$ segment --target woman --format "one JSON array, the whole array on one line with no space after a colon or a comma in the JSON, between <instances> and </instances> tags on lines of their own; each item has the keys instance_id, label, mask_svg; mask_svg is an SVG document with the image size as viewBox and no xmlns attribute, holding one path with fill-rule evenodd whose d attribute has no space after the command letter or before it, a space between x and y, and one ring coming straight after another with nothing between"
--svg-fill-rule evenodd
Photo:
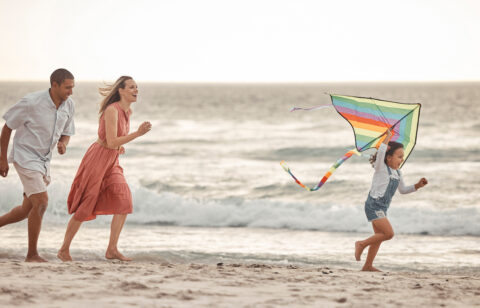
<instances>
[{"instance_id":1,"label":"woman","mask_svg":"<svg viewBox=\"0 0 480 308\"><path fill-rule=\"evenodd\" d=\"M130 190L125 180L122 169L119 164L119 155L125 152L123 145L147 133L151 128L151 123L143 122L136 132L129 134L129 120L132 113L130 106L137 100L138 88L132 77L122 76L111 86L100 88L100 94L107 97L101 102L98 135L97 141L90 146L82 160L72 185L67 201L69 213L74 215L69 222L65 235L64 242L57 255L63 261L72 261L69 251L71 242L83 221L95 219L97 215L104 215L113 214L111 229L110 240L105 257L109 259L118 259L124 261L132 261L119 252L117 246L120 233L126 219L126 215L132 212L132 199Z\"/></svg>"}]
</instances>

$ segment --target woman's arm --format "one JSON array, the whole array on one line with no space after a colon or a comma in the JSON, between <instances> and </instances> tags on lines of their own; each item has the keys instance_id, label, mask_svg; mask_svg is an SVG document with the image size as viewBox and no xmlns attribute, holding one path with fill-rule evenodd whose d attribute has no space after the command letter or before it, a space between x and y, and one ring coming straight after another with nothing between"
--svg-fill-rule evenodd
<instances>
[{"instance_id":1,"label":"woman's arm","mask_svg":"<svg viewBox=\"0 0 480 308\"><path fill-rule=\"evenodd\" d=\"M148 122L143 122L138 129L138 130L125 136L117 136L118 111L112 106L105 109L105 119L106 139L107 147L114 149L116 149L138 137L139 137L150 131L152 125Z\"/></svg>"}]
</instances>

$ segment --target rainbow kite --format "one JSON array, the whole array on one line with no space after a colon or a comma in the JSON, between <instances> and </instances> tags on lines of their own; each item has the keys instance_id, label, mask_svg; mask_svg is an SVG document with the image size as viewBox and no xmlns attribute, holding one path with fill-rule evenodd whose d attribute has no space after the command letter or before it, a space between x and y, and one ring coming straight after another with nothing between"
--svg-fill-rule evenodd
<instances>
[{"instance_id":1,"label":"rainbow kite","mask_svg":"<svg viewBox=\"0 0 480 308\"><path fill-rule=\"evenodd\" d=\"M392 129L392 136L390 141L395 141L403 144L404 148L404 155L405 159L400 167L405 163L414 147L415 146L421 105L400 103L369 98L339 95L330 95L334 107L339 114L351 124L355 137L356 148L349 151L334 164L314 188L307 187L296 178L284 161L280 163L285 171L289 173L296 182L302 187L310 191L316 191L326 182L331 175L340 165L354 154L359 155L361 152L371 148L378 148L385 138L388 129ZM310 110L305 108L293 108L292 110Z\"/></svg>"}]
</instances>

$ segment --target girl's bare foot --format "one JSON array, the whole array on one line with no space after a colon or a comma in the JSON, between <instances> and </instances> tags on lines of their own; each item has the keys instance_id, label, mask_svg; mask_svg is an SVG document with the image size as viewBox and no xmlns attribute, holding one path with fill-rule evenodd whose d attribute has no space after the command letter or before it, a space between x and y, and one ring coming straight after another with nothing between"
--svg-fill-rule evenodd
<instances>
[{"instance_id":1,"label":"girl's bare foot","mask_svg":"<svg viewBox=\"0 0 480 308\"><path fill-rule=\"evenodd\" d=\"M70 256L69 251L59 250L57 254L57 256L60 260L64 262L73 261L72 257Z\"/></svg>"},{"instance_id":2,"label":"girl's bare foot","mask_svg":"<svg viewBox=\"0 0 480 308\"><path fill-rule=\"evenodd\" d=\"M44 262L48 262L48 261L42 258L37 254L38 255L34 255L28 256L28 254L25 260L25 262L39 262L37 263Z\"/></svg>"},{"instance_id":3,"label":"girl's bare foot","mask_svg":"<svg viewBox=\"0 0 480 308\"><path fill-rule=\"evenodd\" d=\"M356 241L358 242L355 242L355 257L356 261L360 261L361 260L361 256L363 251L365 247L362 245L360 241Z\"/></svg>"},{"instance_id":4,"label":"girl's bare foot","mask_svg":"<svg viewBox=\"0 0 480 308\"><path fill-rule=\"evenodd\" d=\"M117 259L123 261L132 261L132 259L126 257L117 250L107 250L105 257L108 259Z\"/></svg>"},{"instance_id":5,"label":"girl's bare foot","mask_svg":"<svg viewBox=\"0 0 480 308\"><path fill-rule=\"evenodd\" d=\"M382 271L372 266L364 266L362 269L362 271L380 272Z\"/></svg>"}]
</instances>

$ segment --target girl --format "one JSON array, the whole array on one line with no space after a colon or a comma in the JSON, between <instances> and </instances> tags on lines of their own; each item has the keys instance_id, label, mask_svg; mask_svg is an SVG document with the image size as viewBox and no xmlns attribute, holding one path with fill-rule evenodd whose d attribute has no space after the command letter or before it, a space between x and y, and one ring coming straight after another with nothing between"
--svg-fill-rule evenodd
<instances>
[{"instance_id":1,"label":"girl","mask_svg":"<svg viewBox=\"0 0 480 308\"><path fill-rule=\"evenodd\" d=\"M394 234L393 230L386 216L391 200L397 189L403 194L414 192L428 183L425 178L420 179L417 184L409 186L405 186L399 168L403 161L404 151L402 143L390 142L391 132L389 128L386 138L380 146L376 154L372 157L371 161L375 169L371 188L365 206L365 211L368 221L372 222L373 229L375 234L367 239L355 242L355 257L358 262L365 247L369 246L367 259L361 271L379 271L372 264L380 246L383 241L391 239Z\"/></svg>"},{"instance_id":2,"label":"girl","mask_svg":"<svg viewBox=\"0 0 480 308\"><path fill-rule=\"evenodd\" d=\"M74 215L69 222L65 235L64 242L57 255L63 261L72 261L69 251L71 242L83 221L95 219L97 215L113 214L111 226L110 241L105 255L106 259L118 259L124 261L131 261L117 250L117 242L128 213L132 213L132 199L130 190L125 180L122 169L119 164L119 155L125 152L123 145L147 133L153 126L148 122L143 122L135 132L129 134L129 122L132 111L129 106L137 100L138 88L134 80L128 76L122 76L111 86L99 89L101 94L107 97L101 102L98 136L98 140L89 147L80 165L74 180L67 200L69 213Z\"/></svg>"}]
</instances>

